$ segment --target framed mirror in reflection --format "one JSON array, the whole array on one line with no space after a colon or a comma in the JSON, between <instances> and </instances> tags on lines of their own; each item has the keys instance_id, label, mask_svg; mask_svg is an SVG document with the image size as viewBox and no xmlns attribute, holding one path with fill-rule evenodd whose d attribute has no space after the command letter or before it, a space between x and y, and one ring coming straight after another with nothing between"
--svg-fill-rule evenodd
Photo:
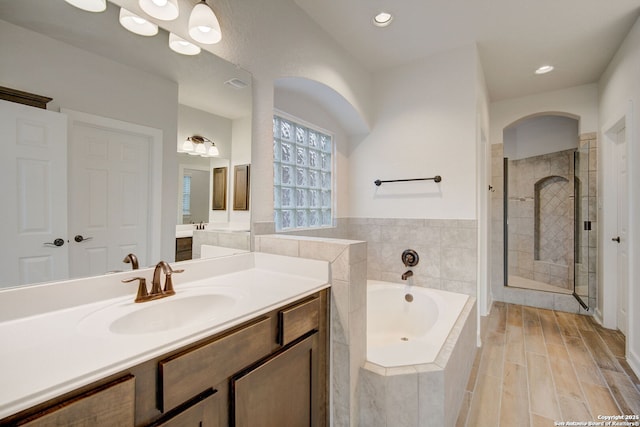
<instances>
[{"instance_id":1,"label":"framed mirror in reflection","mask_svg":"<svg viewBox=\"0 0 640 427\"><path fill-rule=\"evenodd\" d=\"M3 205L0 212L3 219L0 288L102 274L131 268L122 261L127 253L136 253L142 267L174 259L179 227L194 228L191 224L183 224L181 174L184 169L205 170L202 180L208 183L204 204L207 210L199 220L219 228L248 230L249 215L235 216L229 211L212 211L211 206L211 173L214 167L231 167L235 164L250 162L251 128L251 78L250 74L204 50L197 56L182 56L168 48L169 33L161 29L154 37L143 37L127 31L118 22L120 7L109 2L105 12L91 13L80 10L63 1L23 0L0 0L0 53L3 63L0 85L53 98L43 111L46 119L33 112L34 108L2 101L7 109L19 109L19 114L11 120L3 109L0 137L3 147L25 146L30 155L14 150L2 160ZM218 157L199 160L205 163L199 166L179 160L190 156L177 153L187 135L202 134L215 141L220 153ZM34 147L54 141L59 148L48 148L33 157ZM224 83L234 79L248 83L244 89ZM55 134L42 124L51 117ZM138 11L137 0L126 7ZM63 245L47 244L62 241ZM194 205L200 202L192 196Z\"/></svg>"}]
</instances>

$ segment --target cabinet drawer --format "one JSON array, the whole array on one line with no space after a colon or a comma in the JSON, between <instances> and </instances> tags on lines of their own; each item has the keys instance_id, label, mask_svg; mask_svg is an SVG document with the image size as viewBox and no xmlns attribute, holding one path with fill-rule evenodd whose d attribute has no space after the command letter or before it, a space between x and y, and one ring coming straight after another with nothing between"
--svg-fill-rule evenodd
<instances>
[{"instance_id":1,"label":"cabinet drawer","mask_svg":"<svg viewBox=\"0 0 640 427\"><path fill-rule=\"evenodd\" d=\"M178 408L175 414L167 414L168 416L153 424L152 427L219 427L219 395L212 390L207 392L184 405L187 409Z\"/></svg>"},{"instance_id":2,"label":"cabinet drawer","mask_svg":"<svg viewBox=\"0 0 640 427\"><path fill-rule=\"evenodd\" d=\"M177 252L184 251L191 251L192 249L192 237L184 237L182 238L177 238L176 241L176 250Z\"/></svg>"},{"instance_id":3,"label":"cabinet drawer","mask_svg":"<svg viewBox=\"0 0 640 427\"><path fill-rule=\"evenodd\" d=\"M42 426L64 426L68 425L92 427L99 426L133 426L135 417L135 377L128 375L122 378L82 394L31 417L18 424L31 427Z\"/></svg>"},{"instance_id":4,"label":"cabinet drawer","mask_svg":"<svg viewBox=\"0 0 640 427\"><path fill-rule=\"evenodd\" d=\"M161 411L165 412L192 398L205 390L214 386L240 370L269 354L271 350L271 322L269 318L263 318L251 324L201 346L181 353L159 362L159 385L160 389L158 407Z\"/></svg>"},{"instance_id":5,"label":"cabinet drawer","mask_svg":"<svg viewBox=\"0 0 640 427\"><path fill-rule=\"evenodd\" d=\"M279 324L278 335L278 343L284 346L295 340L310 331L318 329L319 321L319 315L320 303L319 298L315 297L294 306L280 311L278 317Z\"/></svg>"}]
</instances>

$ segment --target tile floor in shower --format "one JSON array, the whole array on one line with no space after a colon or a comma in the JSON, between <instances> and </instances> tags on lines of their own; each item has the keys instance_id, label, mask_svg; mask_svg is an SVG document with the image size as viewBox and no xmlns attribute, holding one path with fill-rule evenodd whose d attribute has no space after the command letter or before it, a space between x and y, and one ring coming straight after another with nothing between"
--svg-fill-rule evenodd
<instances>
[{"instance_id":1,"label":"tile floor in shower","mask_svg":"<svg viewBox=\"0 0 640 427\"><path fill-rule=\"evenodd\" d=\"M496 302L486 322L483 347L477 353L456 427L489 427L522 426L541 427L554 426L554 421L598 421L598 415L634 414L640 415L640 382L631 370L624 357L625 339L621 332L601 328L591 317L504 303Z\"/></svg>"}]
</instances>

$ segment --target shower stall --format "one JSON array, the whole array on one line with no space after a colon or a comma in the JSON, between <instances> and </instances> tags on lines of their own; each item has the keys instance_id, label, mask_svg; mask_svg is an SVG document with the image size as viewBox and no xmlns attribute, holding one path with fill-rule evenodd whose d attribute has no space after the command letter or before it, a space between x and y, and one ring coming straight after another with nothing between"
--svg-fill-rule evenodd
<instances>
[{"instance_id":1,"label":"shower stall","mask_svg":"<svg viewBox=\"0 0 640 427\"><path fill-rule=\"evenodd\" d=\"M577 131L573 148L552 151L547 148L543 154L530 149L532 155L522 155L523 150L511 160L507 154L516 152L505 147L504 168L504 230L505 286L569 294L573 294L584 308L589 310L590 280L595 280L595 223L594 218L596 210L595 183L596 176L595 159L590 159L590 155L595 155L594 138L577 138Z\"/></svg>"}]
</instances>

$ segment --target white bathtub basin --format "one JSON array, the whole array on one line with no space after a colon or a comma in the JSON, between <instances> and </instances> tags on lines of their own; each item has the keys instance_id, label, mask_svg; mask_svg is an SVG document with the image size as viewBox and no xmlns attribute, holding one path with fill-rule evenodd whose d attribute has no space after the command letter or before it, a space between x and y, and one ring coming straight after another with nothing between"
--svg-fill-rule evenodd
<instances>
[{"instance_id":1,"label":"white bathtub basin","mask_svg":"<svg viewBox=\"0 0 640 427\"><path fill-rule=\"evenodd\" d=\"M437 356L468 299L467 295L416 286L409 286L369 280L367 289L367 360L383 367L391 367L432 363ZM409 302L406 297L408 293L411 297Z\"/></svg>"}]
</instances>

